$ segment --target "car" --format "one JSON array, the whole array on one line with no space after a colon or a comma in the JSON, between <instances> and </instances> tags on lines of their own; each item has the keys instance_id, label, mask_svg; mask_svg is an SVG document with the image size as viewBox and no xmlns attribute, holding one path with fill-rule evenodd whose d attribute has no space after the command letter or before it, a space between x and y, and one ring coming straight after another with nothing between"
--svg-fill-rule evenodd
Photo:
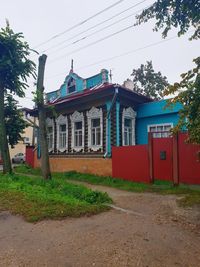
<instances>
[{"instance_id":1,"label":"car","mask_svg":"<svg viewBox=\"0 0 200 267\"><path fill-rule=\"evenodd\" d=\"M25 154L23 153L17 153L12 159L12 163L25 163Z\"/></svg>"}]
</instances>

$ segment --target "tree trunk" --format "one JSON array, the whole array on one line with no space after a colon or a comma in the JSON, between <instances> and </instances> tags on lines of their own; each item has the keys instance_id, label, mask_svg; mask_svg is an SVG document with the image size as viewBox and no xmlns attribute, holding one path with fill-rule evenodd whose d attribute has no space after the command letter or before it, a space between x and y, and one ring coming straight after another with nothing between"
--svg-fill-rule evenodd
<instances>
[{"instance_id":1,"label":"tree trunk","mask_svg":"<svg viewBox=\"0 0 200 267\"><path fill-rule=\"evenodd\" d=\"M49 158L47 142L46 125L46 110L44 106L44 87L43 83L44 79L44 72L47 56L43 54L43 55L39 57L38 77L37 84L37 101L39 117L39 129L40 133L39 138L40 136L41 156L41 164L42 174L45 180L46 179L51 179L51 175L49 162Z\"/></svg>"},{"instance_id":2,"label":"tree trunk","mask_svg":"<svg viewBox=\"0 0 200 267\"><path fill-rule=\"evenodd\" d=\"M0 149L3 162L3 173L12 173L12 169L10 157L8 143L6 132L5 118L4 107L4 89L0 82Z\"/></svg>"}]
</instances>

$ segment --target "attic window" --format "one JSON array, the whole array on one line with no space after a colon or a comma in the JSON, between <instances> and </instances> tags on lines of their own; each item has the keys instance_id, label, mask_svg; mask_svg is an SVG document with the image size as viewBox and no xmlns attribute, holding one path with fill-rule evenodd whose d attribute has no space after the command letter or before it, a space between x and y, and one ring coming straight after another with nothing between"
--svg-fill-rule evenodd
<instances>
[{"instance_id":1,"label":"attic window","mask_svg":"<svg viewBox=\"0 0 200 267\"><path fill-rule=\"evenodd\" d=\"M76 83L74 79L72 78L70 78L67 84L68 93L70 93L68 94L72 93L76 91Z\"/></svg>"}]
</instances>

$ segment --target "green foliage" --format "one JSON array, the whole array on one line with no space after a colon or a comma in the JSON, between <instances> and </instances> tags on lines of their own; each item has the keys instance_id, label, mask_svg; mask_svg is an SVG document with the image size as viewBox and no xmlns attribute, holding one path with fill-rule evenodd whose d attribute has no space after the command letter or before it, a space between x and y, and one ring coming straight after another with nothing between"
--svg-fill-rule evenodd
<instances>
[{"instance_id":1,"label":"green foliage","mask_svg":"<svg viewBox=\"0 0 200 267\"><path fill-rule=\"evenodd\" d=\"M160 29L164 29L162 33L164 39L172 27L179 28L178 36L185 34L190 28L194 28L195 30L190 39L200 39L200 0L166 0L162 1L158 0L148 8L144 10L141 14L137 16L137 21L136 25L138 25L148 21L153 18L156 19L156 22L154 30L157 31ZM189 141L193 143L200 143L200 57L199 57L194 60L196 66L193 70L189 70L188 72L181 75L182 80L178 83L175 83L168 88L164 93L165 95L169 95L173 94L177 96L170 100L168 105L173 104L179 102L184 106L180 112L180 118L177 126L172 130L175 132L179 131L179 130L184 128L189 131Z\"/></svg>"},{"instance_id":2,"label":"green foliage","mask_svg":"<svg viewBox=\"0 0 200 267\"><path fill-rule=\"evenodd\" d=\"M10 27L8 23L5 29L2 28L0 32L0 82L5 91L9 90L12 93L14 93L20 97L24 97L24 89L28 88L27 79L28 77L33 76L35 77L35 63L28 59L31 51L28 44L23 39L22 33L14 33Z\"/></svg>"},{"instance_id":3,"label":"green foliage","mask_svg":"<svg viewBox=\"0 0 200 267\"><path fill-rule=\"evenodd\" d=\"M83 174L75 172L69 172L64 174L64 177L68 180L73 180L78 181L87 182L91 184L95 184L107 186L123 190L140 193L145 192L152 192L162 194L172 194L184 196L178 202L180 205L185 206L200 205L200 187L198 186L191 187L187 185L181 184L178 186L174 186L172 182L156 180L153 184L147 184L143 183L131 182L117 178L117 179L110 177L102 177L95 175L87 174Z\"/></svg>"},{"instance_id":4,"label":"green foliage","mask_svg":"<svg viewBox=\"0 0 200 267\"><path fill-rule=\"evenodd\" d=\"M0 210L8 210L15 214L23 215L28 221L36 221L48 218L56 219L65 217L67 216L78 217L82 215L92 215L108 209L105 203L111 203L112 201L109 196L105 193L90 190L83 186L75 185L67 182L63 179L50 180L46 181L44 179L27 177L24 175L0 175Z\"/></svg>"},{"instance_id":5,"label":"green foliage","mask_svg":"<svg viewBox=\"0 0 200 267\"><path fill-rule=\"evenodd\" d=\"M161 72L155 72L153 68L152 61L147 61L146 65L142 64L141 65L138 69L133 69L133 71L131 75L133 76L134 89L132 89L136 92L152 98L155 99L160 99L162 98L164 89L169 85L166 77L162 76Z\"/></svg>"},{"instance_id":6,"label":"green foliage","mask_svg":"<svg viewBox=\"0 0 200 267\"><path fill-rule=\"evenodd\" d=\"M168 104L169 106L179 102L184 106L180 112L180 117L179 121L177 125L174 129L174 132L178 132L180 129L184 128L188 129L189 135L188 142L196 143L200 144L200 56L194 60L196 67L186 73L181 75L182 80L178 83L174 83L174 85L172 85L165 91L165 95L178 94L172 99L170 99Z\"/></svg>"},{"instance_id":7,"label":"green foliage","mask_svg":"<svg viewBox=\"0 0 200 267\"><path fill-rule=\"evenodd\" d=\"M6 95L5 106L5 116L6 128L6 132L8 137L8 141L12 148L13 147L18 143L18 141L22 140L21 134L25 131L24 130L28 125L23 118L23 114L21 110L18 109L18 102L10 95Z\"/></svg>"},{"instance_id":8,"label":"green foliage","mask_svg":"<svg viewBox=\"0 0 200 267\"><path fill-rule=\"evenodd\" d=\"M158 0L148 8L144 10L141 14L136 17L137 19L136 25L138 25L148 21L151 19L155 19L156 21L154 29L156 31L163 29L162 35L164 39L170 30L174 27L174 28L178 28L178 36L185 34L191 27L195 30L190 39L196 39L200 38L200 0L166 0L160 1L162 0Z\"/></svg>"},{"instance_id":9,"label":"green foliage","mask_svg":"<svg viewBox=\"0 0 200 267\"><path fill-rule=\"evenodd\" d=\"M69 180L75 181L86 182L91 184L100 185L106 186L128 191L140 193L149 192L163 194L170 194L179 195L183 197L178 202L180 205L185 206L200 205L200 186L190 186L182 184L178 186L174 186L172 182L166 181L154 180L154 184L150 184L133 182L128 181L117 178L107 177L90 174L86 174L80 173L73 171L63 173L54 173L53 175L54 181L58 179L62 179L64 181L71 181ZM36 173L40 175L40 169L33 169L24 165L25 166L20 166L16 168L16 172L21 172L30 174L31 173L35 175ZM91 196L92 200L93 198L98 199L99 197L99 193L94 192ZM88 194L86 198L90 204L90 194ZM100 195L100 199L101 198L105 196Z\"/></svg>"}]
</instances>

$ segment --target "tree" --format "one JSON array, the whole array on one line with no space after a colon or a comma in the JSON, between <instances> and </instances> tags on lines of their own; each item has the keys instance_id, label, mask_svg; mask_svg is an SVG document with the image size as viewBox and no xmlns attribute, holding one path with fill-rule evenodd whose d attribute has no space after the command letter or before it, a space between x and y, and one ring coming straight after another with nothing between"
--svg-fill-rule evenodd
<instances>
[{"instance_id":1,"label":"tree","mask_svg":"<svg viewBox=\"0 0 200 267\"><path fill-rule=\"evenodd\" d=\"M9 152L8 147L8 143L6 131L5 116L5 107L4 109L5 101L5 96L8 92L13 93L20 97L24 97L24 89L28 88L27 79L30 75L35 76L35 64L31 60L27 59L30 54L30 50L29 45L25 42L22 33L14 33L7 22L5 29L2 28L0 31L0 148L2 156L3 162L3 173L9 172L10 174L12 171Z\"/></svg>"},{"instance_id":2,"label":"tree","mask_svg":"<svg viewBox=\"0 0 200 267\"><path fill-rule=\"evenodd\" d=\"M200 0L158 0L148 8L142 11L142 13L136 16L137 21L135 25L138 25L148 21L153 18L156 19L155 26L153 30L158 31L159 29L163 29L162 35L164 39L172 28L173 27L178 28L178 36L185 34L191 27L195 30L191 36L189 40L200 38Z\"/></svg>"},{"instance_id":3,"label":"tree","mask_svg":"<svg viewBox=\"0 0 200 267\"><path fill-rule=\"evenodd\" d=\"M23 115L22 111L18 108L18 103L11 95L7 95L5 98L5 119L6 129L6 133L8 137L8 141L9 145L13 148L20 140L23 140L21 136L22 133L23 135L24 130L28 125L28 123L23 119Z\"/></svg>"},{"instance_id":4,"label":"tree","mask_svg":"<svg viewBox=\"0 0 200 267\"><path fill-rule=\"evenodd\" d=\"M169 88L165 90L165 95L169 95L173 94L178 93L174 98L170 99L168 105L173 104L178 102L183 105L183 109L181 109L179 122L173 130L175 133L184 128L188 129L189 135L188 141L194 143L200 144L200 56L194 60L196 67L186 73L181 75L182 80L178 83L174 83L174 85L169 86Z\"/></svg>"},{"instance_id":5,"label":"tree","mask_svg":"<svg viewBox=\"0 0 200 267\"><path fill-rule=\"evenodd\" d=\"M164 90L169 84L166 77L162 76L161 72L155 72L153 68L152 61L147 61L146 65L142 64L141 65L138 69L133 69L133 71L131 75L133 76L133 86L134 86L133 90L136 92L152 98L155 99L161 99L163 95Z\"/></svg>"},{"instance_id":6,"label":"tree","mask_svg":"<svg viewBox=\"0 0 200 267\"><path fill-rule=\"evenodd\" d=\"M200 0L166 0L162 1L158 0L156 2L136 17L137 19L136 25L146 22L153 18L157 19L154 29L156 32L160 29L164 29L162 33L163 38L165 38L172 27L179 28L178 32L178 36L185 34L189 29L194 28L194 33L191 35L190 40L199 39L200 37ZM186 73L181 75L182 80L178 83L174 83L174 85L172 85L165 91L165 95L178 94L170 100L168 106L171 102L171 104L178 103L176 102L182 103L183 107L180 112L180 118L178 124L174 129L174 133L185 127L189 130L189 141L193 143L200 143L200 56L194 60L196 67Z\"/></svg>"}]
</instances>

